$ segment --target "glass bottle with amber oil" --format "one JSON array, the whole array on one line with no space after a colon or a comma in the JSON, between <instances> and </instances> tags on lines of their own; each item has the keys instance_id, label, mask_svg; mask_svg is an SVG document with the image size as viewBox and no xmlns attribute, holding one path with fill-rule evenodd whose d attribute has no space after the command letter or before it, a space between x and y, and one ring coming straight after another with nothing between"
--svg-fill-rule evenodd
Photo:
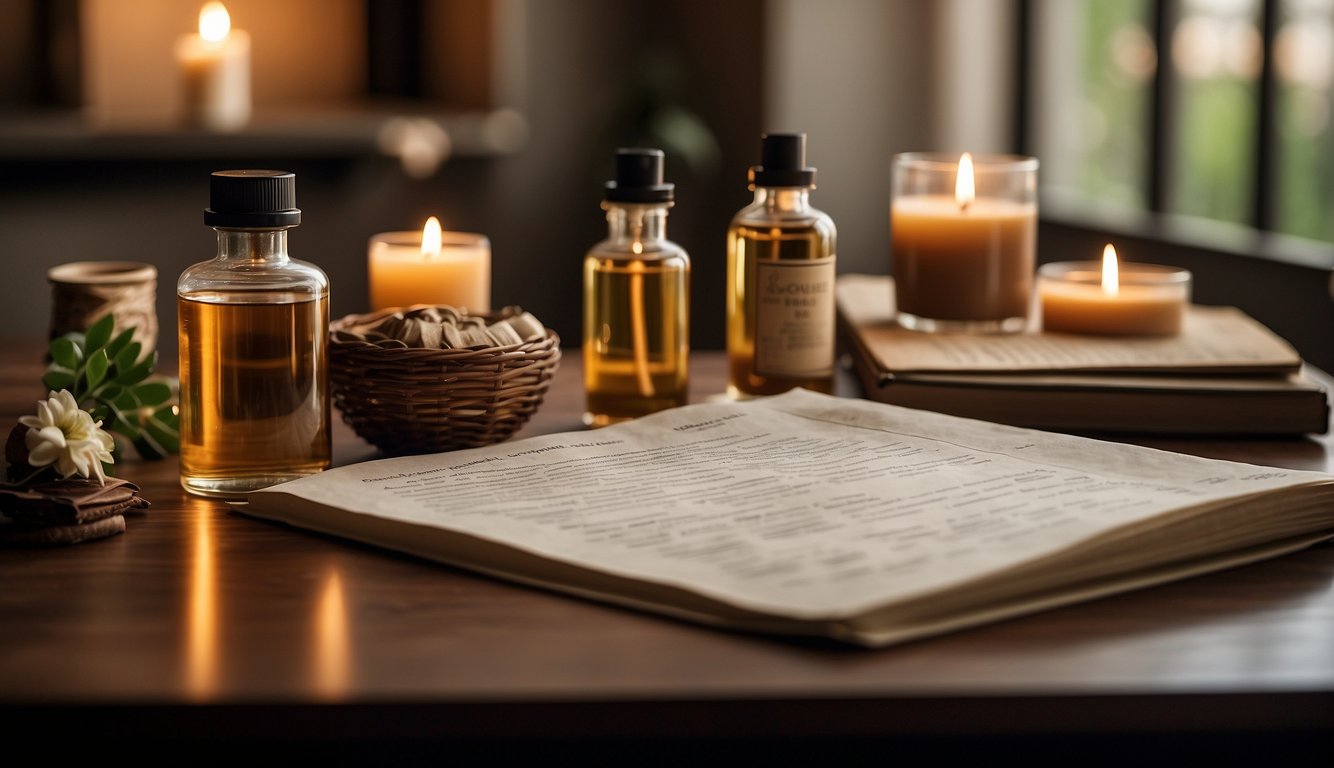
<instances>
[{"instance_id":1,"label":"glass bottle with amber oil","mask_svg":"<svg viewBox=\"0 0 1334 768\"><path fill-rule=\"evenodd\" d=\"M177 284L180 381L180 480L189 493L220 498L242 498L246 492L327 469L331 454L327 389L328 279L318 267L288 257L288 229L299 225L301 213L295 206L295 175L283 171L239 170L212 173L210 203L203 221L217 231L217 258L187 268Z\"/></svg>"},{"instance_id":2,"label":"glass bottle with amber oil","mask_svg":"<svg viewBox=\"0 0 1334 768\"><path fill-rule=\"evenodd\" d=\"M750 188L756 193L753 203L735 214L728 232L727 305L729 375L728 394L735 399L776 394L798 387L832 393L835 361L835 298L836 227L828 215L810 206L809 193L814 187L815 168L805 167L806 134L774 133L762 136L761 164L750 169Z\"/></svg>"},{"instance_id":3,"label":"glass bottle with amber oil","mask_svg":"<svg viewBox=\"0 0 1334 768\"><path fill-rule=\"evenodd\" d=\"M656 149L621 149L616 153L615 180L606 183L603 207L607 214L609 237L593 246L584 259L584 323L583 346L586 398L585 424L603 426L687 403L688 391L690 260L685 250L665 237L667 211L673 203L673 185L663 182L664 153Z\"/></svg>"}]
</instances>

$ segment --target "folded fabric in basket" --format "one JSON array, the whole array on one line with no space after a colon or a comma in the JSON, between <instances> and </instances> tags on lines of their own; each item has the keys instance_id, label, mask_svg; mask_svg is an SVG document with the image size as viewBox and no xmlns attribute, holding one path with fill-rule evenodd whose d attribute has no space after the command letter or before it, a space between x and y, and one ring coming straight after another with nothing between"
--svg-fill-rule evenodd
<instances>
[{"instance_id":1,"label":"folded fabric in basket","mask_svg":"<svg viewBox=\"0 0 1334 768\"><path fill-rule=\"evenodd\" d=\"M542 339L546 333L545 327L531 313L519 311L488 325L484 318L462 314L448 306L431 306L396 312L363 324L356 325L336 331L337 337L344 341L366 341L382 346L394 346L431 349L480 349L509 346Z\"/></svg>"}]
</instances>

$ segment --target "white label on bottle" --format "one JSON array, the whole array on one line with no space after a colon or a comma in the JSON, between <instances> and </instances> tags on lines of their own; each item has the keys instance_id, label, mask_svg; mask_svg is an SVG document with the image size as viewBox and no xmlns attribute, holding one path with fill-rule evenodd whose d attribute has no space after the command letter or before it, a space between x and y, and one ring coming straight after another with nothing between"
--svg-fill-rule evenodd
<instances>
[{"instance_id":1,"label":"white label on bottle","mask_svg":"<svg viewBox=\"0 0 1334 768\"><path fill-rule=\"evenodd\" d=\"M814 260L757 260L755 272L755 372L762 376L801 377L832 376L834 361L835 317L835 256Z\"/></svg>"}]
</instances>

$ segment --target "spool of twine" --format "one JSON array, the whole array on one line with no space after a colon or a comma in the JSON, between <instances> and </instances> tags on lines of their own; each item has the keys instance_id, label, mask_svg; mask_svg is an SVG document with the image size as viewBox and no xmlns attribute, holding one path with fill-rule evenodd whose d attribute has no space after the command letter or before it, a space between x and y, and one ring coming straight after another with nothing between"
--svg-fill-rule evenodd
<instances>
[{"instance_id":1,"label":"spool of twine","mask_svg":"<svg viewBox=\"0 0 1334 768\"><path fill-rule=\"evenodd\" d=\"M156 267L147 263L116 261L86 261L63 264L50 269L47 274L52 287L52 305L49 338L54 339L70 332L84 332L95 322L109 312L113 315L117 333L133 326L133 339L142 345L141 358L155 349L158 331L156 311Z\"/></svg>"}]
</instances>

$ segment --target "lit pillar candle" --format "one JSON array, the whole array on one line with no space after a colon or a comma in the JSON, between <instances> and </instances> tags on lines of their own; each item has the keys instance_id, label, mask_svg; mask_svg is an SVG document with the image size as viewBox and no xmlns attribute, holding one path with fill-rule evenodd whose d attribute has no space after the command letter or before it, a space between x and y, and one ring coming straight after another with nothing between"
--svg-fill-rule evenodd
<instances>
[{"instance_id":1,"label":"lit pillar candle","mask_svg":"<svg viewBox=\"0 0 1334 768\"><path fill-rule=\"evenodd\" d=\"M245 31L231 28L230 16L221 2L209 2L200 10L198 34L183 35L176 45L176 58L182 74L184 89L184 116L188 124L215 130L230 130L242 127L249 121L251 110L250 79L250 37Z\"/></svg>"},{"instance_id":2,"label":"lit pillar candle","mask_svg":"<svg viewBox=\"0 0 1334 768\"><path fill-rule=\"evenodd\" d=\"M976 164L968 152L957 160L940 155L912 153L894 157L893 197L890 211L896 308L900 325L917 330L1021 331L1026 325L1031 301L1037 230L1036 178L1037 160L1024 157L978 157Z\"/></svg>"},{"instance_id":3,"label":"lit pillar candle","mask_svg":"<svg viewBox=\"0 0 1334 768\"><path fill-rule=\"evenodd\" d=\"M1165 336L1181 332L1190 289L1190 273L1178 268L1147 264L1119 264L1114 247L1109 244L1105 247L1102 262L1063 262L1044 265L1038 272L1038 290L1044 331L1053 332L1131 336Z\"/></svg>"},{"instance_id":4,"label":"lit pillar candle","mask_svg":"<svg viewBox=\"0 0 1334 768\"><path fill-rule=\"evenodd\" d=\"M490 306L491 259L489 240L482 235L457 232L442 232L438 220L431 216L421 232L403 231L377 234L370 239L368 258L371 310L422 304L443 304L465 309L474 314L489 312Z\"/></svg>"}]
</instances>

